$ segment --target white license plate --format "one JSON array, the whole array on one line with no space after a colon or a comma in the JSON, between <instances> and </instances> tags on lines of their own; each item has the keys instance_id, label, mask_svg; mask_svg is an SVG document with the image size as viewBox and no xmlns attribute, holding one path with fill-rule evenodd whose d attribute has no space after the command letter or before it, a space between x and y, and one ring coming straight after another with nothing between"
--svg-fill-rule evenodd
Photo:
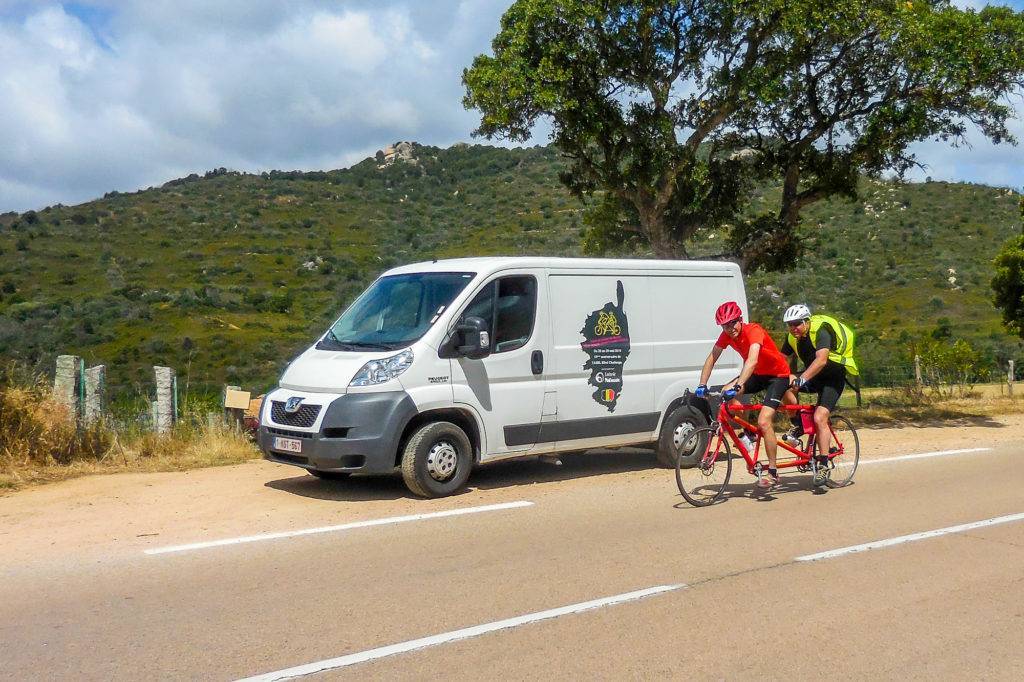
<instances>
[{"instance_id":1,"label":"white license plate","mask_svg":"<svg viewBox=\"0 0 1024 682\"><path fill-rule=\"evenodd\" d=\"M301 453L302 449L302 440L279 437L274 437L273 442L273 447L274 449L288 452Z\"/></svg>"}]
</instances>

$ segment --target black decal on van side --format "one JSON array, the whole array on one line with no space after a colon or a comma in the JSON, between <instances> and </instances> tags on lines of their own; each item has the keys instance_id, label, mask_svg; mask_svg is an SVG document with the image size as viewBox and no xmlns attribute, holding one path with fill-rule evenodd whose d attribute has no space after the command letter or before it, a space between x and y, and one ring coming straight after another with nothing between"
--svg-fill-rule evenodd
<instances>
[{"instance_id":1,"label":"black decal on van side","mask_svg":"<svg viewBox=\"0 0 1024 682\"><path fill-rule=\"evenodd\" d=\"M609 412L613 412L623 387L623 368L630 351L628 321L623 309L624 289L621 281L617 281L616 290L617 304L609 302L588 316L580 332L585 338L580 347L589 357L582 369L591 371L588 383L598 389L592 394L594 400L607 408Z\"/></svg>"}]
</instances>

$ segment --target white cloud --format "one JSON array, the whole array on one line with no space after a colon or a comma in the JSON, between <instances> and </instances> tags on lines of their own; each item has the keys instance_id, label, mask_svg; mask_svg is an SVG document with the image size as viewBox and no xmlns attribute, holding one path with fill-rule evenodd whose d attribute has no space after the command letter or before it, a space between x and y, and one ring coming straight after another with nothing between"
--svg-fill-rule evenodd
<instances>
[{"instance_id":1,"label":"white cloud","mask_svg":"<svg viewBox=\"0 0 1024 682\"><path fill-rule=\"evenodd\" d=\"M85 12L50 2L17 3L20 12L0 15L0 211L34 209L48 203L77 203L114 189L128 191L220 165L243 170L334 168L354 163L397 139L442 145L469 138L478 116L462 109L461 72L475 54L486 50L509 0L470 0L424 3L408 0L394 2L305 0L284 3L273 0L151 0L129 3L93 0Z\"/></svg>"}]
</instances>

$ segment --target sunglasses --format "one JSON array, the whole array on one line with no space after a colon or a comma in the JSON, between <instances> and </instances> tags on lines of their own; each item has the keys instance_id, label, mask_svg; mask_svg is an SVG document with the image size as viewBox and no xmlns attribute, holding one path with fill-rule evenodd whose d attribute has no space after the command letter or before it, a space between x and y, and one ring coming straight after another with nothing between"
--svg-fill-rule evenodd
<instances>
[{"instance_id":1,"label":"sunglasses","mask_svg":"<svg viewBox=\"0 0 1024 682\"><path fill-rule=\"evenodd\" d=\"M735 327L740 321L739 319L719 325L725 330L729 330Z\"/></svg>"},{"instance_id":2,"label":"sunglasses","mask_svg":"<svg viewBox=\"0 0 1024 682\"><path fill-rule=\"evenodd\" d=\"M795 321L786 323L788 328L793 329L797 328L804 324L803 320L799 321Z\"/></svg>"}]
</instances>

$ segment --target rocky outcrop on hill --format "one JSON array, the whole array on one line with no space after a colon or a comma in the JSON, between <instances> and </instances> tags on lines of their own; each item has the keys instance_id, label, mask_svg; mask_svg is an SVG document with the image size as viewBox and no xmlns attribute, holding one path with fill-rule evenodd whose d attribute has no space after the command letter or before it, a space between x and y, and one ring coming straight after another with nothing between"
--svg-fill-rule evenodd
<instances>
[{"instance_id":1,"label":"rocky outcrop on hill","mask_svg":"<svg viewBox=\"0 0 1024 682\"><path fill-rule=\"evenodd\" d=\"M413 164L418 163L415 157L415 148L418 147L417 143L409 141L400 141L386 147L385 149L377 151L375 157L379 168L383 168L400 161Z\"/></svg>"}]
</instances>

